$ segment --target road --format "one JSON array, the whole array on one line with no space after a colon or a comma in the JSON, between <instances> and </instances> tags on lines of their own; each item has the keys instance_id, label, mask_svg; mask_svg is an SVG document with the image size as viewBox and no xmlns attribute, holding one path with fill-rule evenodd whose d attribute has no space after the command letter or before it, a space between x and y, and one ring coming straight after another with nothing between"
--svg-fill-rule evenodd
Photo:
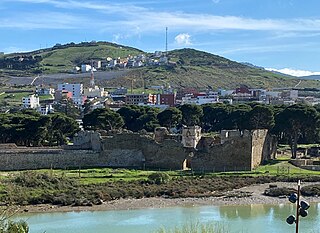
<instances>
[{"instance_id":1,"label":"road","mask_svg":"<svg viewBox=\"0 0 320 233\"><path fill-rule=\"evenodd\" d=\"M296 88L301 84L302 80L299 80L298 84L297 84L293 87Z\"/></svg>"}]
</instances>

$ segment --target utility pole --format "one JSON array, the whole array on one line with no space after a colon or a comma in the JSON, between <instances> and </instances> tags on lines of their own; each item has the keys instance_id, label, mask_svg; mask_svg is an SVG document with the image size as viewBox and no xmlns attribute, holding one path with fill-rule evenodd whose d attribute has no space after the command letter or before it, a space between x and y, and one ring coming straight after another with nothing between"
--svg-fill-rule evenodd
<instances>
[{"instance_id":1,"label":"utility pole","mask_svg":"<svg viewBox=\"0 0 320 233\"><path fill-rule=\"evenodd\" d=\"M298 186L297 193L292 193L289 197L289 201L292 203L296 203L296 216L292 215L289 216L286 220L287 223L291 225L291 224L295 223L296 225L295 233L299 233L299 219L301 215L301 217L305 217L308 215L308 211L306 210L310 207L309 203L308 203L304 201L300 201L300 194L301 182L302 181L298 180Z\"/></svg>"},{"instance_id":2,"label":"utility pole","mask_svg":"<svg viewBox=\"0 0 320 233\"><path fill-rule=\"evenodd\" d=\"M168 54L168 27L166 27L166 48L165 46L166 57Z\"/></svg>"},{"instance_id":3,"label":"utility pole","mask_svg":"<svg viewBox=\"0 0 320 233\"><path fill-rule=\"evenodd\" d=\"M302 181L298 180L298 184L297 197L296 213L296 233L300 232L299 231L299 214L300 216L299 212L300 204L299 205L300 201L300 190L301 182Z\"/></svg>"}]
</instances>

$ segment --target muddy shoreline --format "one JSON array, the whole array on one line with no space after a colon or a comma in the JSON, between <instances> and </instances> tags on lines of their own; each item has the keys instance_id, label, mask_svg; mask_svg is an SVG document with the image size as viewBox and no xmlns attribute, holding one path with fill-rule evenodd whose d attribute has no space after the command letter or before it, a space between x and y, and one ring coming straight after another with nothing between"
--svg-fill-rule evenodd
<instances>
[{"instance_id":1,"label":"muddy shoreline","mask_svg":"<svg viewBox=\"0 0 320 233\"><path fill-rule=\"evenodd\" d=\"M31 205L18 207L20 213L26 212L31 213L58 212L68 212L91 211L125 210L140 209L155 208L184 207L202 206L209 205L215 206L228 205L242 205L265 204L275 205L280 204L289 204L289 203L286 197L278 198L280 197L271 197L263 195L264 191L271 185L277 185L277 187L281 187L296 188L296 183L277 182L262 184L252 185L226 192L220 197L187 198L172 198L158 197L135 199L122 199L105 202L100 205L86 206L67 206L45 205ZM303 199L311 203L320 203L320 196L316 197L303 197ZM319 182L314 183L307 183L301 185L319 184Z\"/></svg>"}]
</instances>

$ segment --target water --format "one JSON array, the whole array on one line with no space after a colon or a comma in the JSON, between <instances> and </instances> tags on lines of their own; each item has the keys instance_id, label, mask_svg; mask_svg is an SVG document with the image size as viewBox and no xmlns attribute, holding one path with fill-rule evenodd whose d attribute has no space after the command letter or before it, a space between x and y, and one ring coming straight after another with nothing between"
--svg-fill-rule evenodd
<instances>
[{"instance_id":1,"label":"water","mask_svg":"<svg viewBox=\"0 0 320 233\"><path fill-rule=\"evenodd\" d=\"M172 229L177 226L181 226L189 222L213 223L220 223L228 229L232 233L280 233L295 232L295 226L286 224L285 220L290 214L294 214L295 210L295 205L247 205L243 206L218 206L186 207L178 207L158 209L125 210L113 211L78 212L56 213L24 214L18 217L28 221L31 233L95 233L147 233L154 232L162 227ZM300 233L320 233L320 203L318 204L312 204L309 210L309 215L305 218L301 218L300 227Z\"/></svg>"}]
</instances>

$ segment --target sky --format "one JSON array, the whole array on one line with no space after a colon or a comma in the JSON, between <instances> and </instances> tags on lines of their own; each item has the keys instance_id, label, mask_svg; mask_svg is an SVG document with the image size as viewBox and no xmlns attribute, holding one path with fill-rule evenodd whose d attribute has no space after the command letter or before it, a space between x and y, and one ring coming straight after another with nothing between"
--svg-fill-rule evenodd
<instances>
[{"instance_id":1,"label":"sky","mask_svg":"<svg viewBox=\"0 0 320 233\"><path fill-rule=\"evenodd\" d=\"M320 74L320 0L187 0L93 0L0 0L0 52L6 53L28 51L52 46L58 43L63 44L72 42L95 41L107 41L134 47L149 52L160 50L165 51L165 30L168 26L168 50L184 48L192 48L216 54L238 62L248 62L258 66L279 70L299 76L306 74Z\"/></svg>"}]
</instances>

